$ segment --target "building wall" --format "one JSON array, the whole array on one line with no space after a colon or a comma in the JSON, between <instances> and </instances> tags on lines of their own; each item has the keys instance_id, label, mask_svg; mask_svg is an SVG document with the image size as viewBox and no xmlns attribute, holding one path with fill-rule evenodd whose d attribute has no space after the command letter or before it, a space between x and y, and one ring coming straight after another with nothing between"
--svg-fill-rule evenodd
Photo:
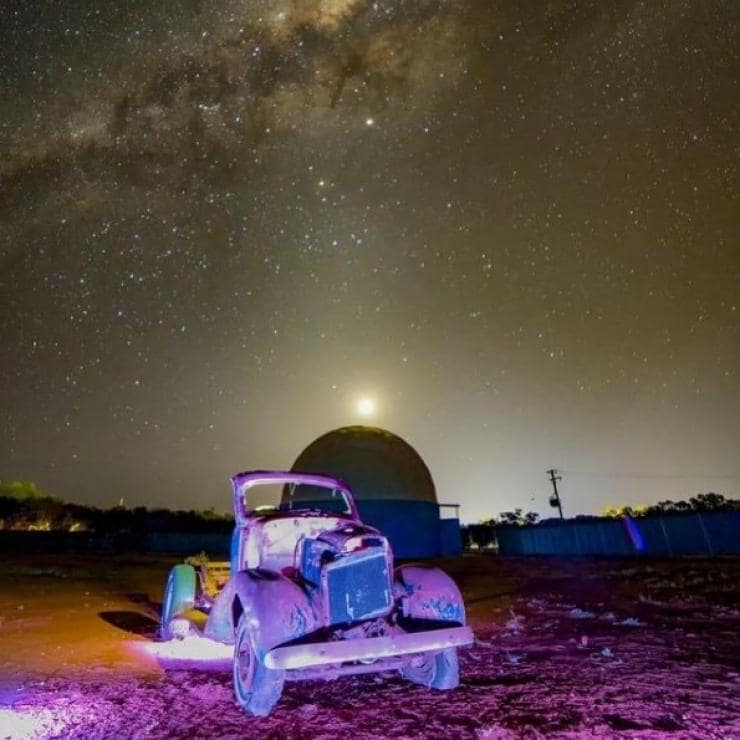
<instances>
[{"instance_id":1,"label":"building wall","mask_svg":"<svg viewBox=\"0 0 740 740\"><path fill-rule=\"evenodd\" d=\"M440 521L437 503L422 501L407 501L395 499L357 500L357 503L363 522L376 528L389 539L397 559L430 558L440 554Z\"/></svg>"},{"instance_id":2,"label":"building wall","mask_svg":"<svg viewBox=\"0 0 740 740\"><path fill-rule=\"evenodd\" d=\"M690 555L707 556L740 554L740 511L723 511L641 517L633 519L605 519L590 521L570 521L562 524L499 528L496 533L500 553L506 555L597 555L620 556L626 555L671 556Z\"/></svg>"},{"instance_id":3,"label":"building wall","mask_svg":"<svg viewBox=\"0 0 740 740\"><path fill-rule=\"evenodd\" d=\"M458 518L446 518L439 520L440 534L440 539L439 554L443 556L453 556L460 555L462 551L462 540L460 524Z\"/></svg>"}]
</instances>

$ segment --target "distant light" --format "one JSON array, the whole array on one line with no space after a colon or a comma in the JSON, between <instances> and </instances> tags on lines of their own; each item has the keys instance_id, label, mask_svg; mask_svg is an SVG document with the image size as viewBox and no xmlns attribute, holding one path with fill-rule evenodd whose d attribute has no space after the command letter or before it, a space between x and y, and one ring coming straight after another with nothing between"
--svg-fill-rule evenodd
<instances>
[{"instance_id":1,"label":"distant light","mask_svg":"<svg viewBox=\"0 0 740 740\"><path fill-rule=\"evenodd\" d=\"M371 127L375 124L375 122L374 118L370 117L367 117L365 121L366 126Z\"/></svg>"},{"instance_id":2,"label":"distant light","mask_svg":"<svg viewBox=\"0 0 740 740\"><path fill-rule=\"evenodd\" d=\"M361 415L366 417L374 415L376 409L376 405L374 400L366 397L358 400L356 407L357 413Z\"/></svg>"}]
</instances>

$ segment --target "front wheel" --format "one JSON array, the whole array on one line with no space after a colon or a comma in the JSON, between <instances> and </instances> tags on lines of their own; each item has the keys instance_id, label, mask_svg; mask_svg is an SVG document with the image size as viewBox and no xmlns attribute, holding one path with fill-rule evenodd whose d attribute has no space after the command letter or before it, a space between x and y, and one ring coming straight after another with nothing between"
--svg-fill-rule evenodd
<instances>
[{"instance_id":1,"label":"front wheel","mask_svg":"<svg viewBox=\"0 0 740 740\"><path fill-rule=\"evenodd\" d=\"M459 684L459 668L457 648L451 647L436 653L429 653L412 657L407 664L400 671L402 677L412 682L431 688L442 690L455 689Z\"/></svg>"},{"instance_id":2,"label":"front wheel","mask_svg":"<svg viewBox=\"0 0 740 740\"><path fill-rule=\"evenodd\" d=\"M242 615L237 627L234 656L233 673L234 689L237 702L246 712L258 716L267 716L280 698L283 689L285 677L284 671L267 668L254 646L254 641L247 623L246 615Z\"/></svg>"}]
</instances>

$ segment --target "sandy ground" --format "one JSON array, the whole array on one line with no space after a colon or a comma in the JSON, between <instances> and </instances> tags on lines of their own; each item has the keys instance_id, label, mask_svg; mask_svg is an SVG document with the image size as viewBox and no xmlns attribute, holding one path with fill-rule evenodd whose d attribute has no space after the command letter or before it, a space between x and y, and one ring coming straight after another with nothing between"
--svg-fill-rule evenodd
<instances>
[{"instance_id":1,"label":"sandy ground","mask_svg":"<svg viewBox=\"0 0 740 740\"><path fill-rule=\"evenodd\" d=\"M678 560L670 561L520 558L473 555L440 563L459 581L477 642L461 654L461 688L450 692L434 692L407 683L394 675L350 677L330 682L288 683L280 703L269 718L246 717L234 704L228 659L209 663L174 661L154 639L164 578L173 561L139 556L91 557L26 555L5 557L0 583L0 738L344 738L470 738L609 737L740 738L740 560Z\"/></svg>"}]
</instances>

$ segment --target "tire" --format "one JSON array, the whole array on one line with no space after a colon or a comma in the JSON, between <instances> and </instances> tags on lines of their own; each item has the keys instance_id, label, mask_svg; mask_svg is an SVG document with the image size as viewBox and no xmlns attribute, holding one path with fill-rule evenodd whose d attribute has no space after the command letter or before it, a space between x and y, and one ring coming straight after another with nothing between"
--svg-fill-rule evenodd
<instances>
[{"instance_id":1,"label":"tire","mask_svg":"<svg viewBox=\"0 0 740 740\"><path fill-rule=\"evenodd\" d=\"M169 574L165 590L160 625L160 635L162 639L169 640L175 637L183 638L188 631L182 629L181 620L177 617L193 607L196 593L196 575L193 567L185 564L180 564L173 567Z\"/></svg>"},{"instance_id":2,"label":"tire","mask_svg":"<svg viewBox=\"0 0 740 740\"><path fill-rule=\"evenodd\" d=\"M285 679L285 671L267 668L262 661L262 657L255 648L254 640L248 625L246 617L243 613L238 623L234 650L233 675L235 698L240 707L247 713L258 716L267 716L281 697Z\"/></svg>"},{"instance_id":3,"label":"tire","mask_svg":"<svg viewBox=\"0 0 740 740\"><path fill-rule=\"evenodd\" d=\"M447 690L457 688L459 684L459 666L457 648L452 647L438 653L424 654L422 662L418 665L407 665L399 671L402 677L414 683L438 690Z\"/></svg>"}]
</instances>

